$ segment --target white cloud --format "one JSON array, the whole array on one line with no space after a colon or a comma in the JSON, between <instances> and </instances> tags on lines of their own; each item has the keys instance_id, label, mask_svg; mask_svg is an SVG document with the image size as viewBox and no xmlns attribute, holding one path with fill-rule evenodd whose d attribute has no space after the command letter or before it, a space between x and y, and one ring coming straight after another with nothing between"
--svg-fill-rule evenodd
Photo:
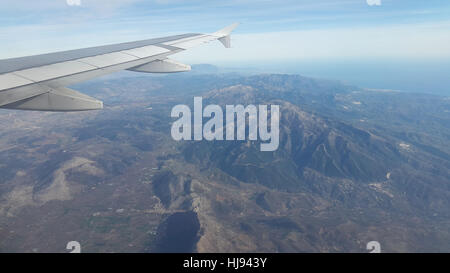
<instances>
[{"instance_id":1,"label":"white cloud","mask_svg":"<svg viewBox=\"0 0 450 273\"><path fill-rule=\"evenodd\" d=\"M450 37L446 34L450 29L450 22L443 22L439 23L355 28L348 29L344 28L264 33L254 34L239 34L239 27L236 31L236 35L232 35L232 49L223 50L220 43L212 43L206 46L199 47L177 54L174 58L180 61L188 63L196 63L217 61L222 62L256 61L312 59L330 59L337 58L341 59L378 58L420 58L425 59L450 57L450 48L446 45L450 44Z\"/></svg>"},{"instance_id":2,"label":"white cloud","mask_svg":"<svg viewBox=\"0 0 450 273\"><path fill-rule=\"evenodd\" d=\"M67 5L72 6L81 6L81 0L66 0Z\"/></svg>"},{"instance_id":3,"label":"white cloud","mask_svg":"<svg viewBox=\"0 0 450 273\"><path fill-rule=\"evenodd\" d=\"M381 0L366 0L368 5L371 6L381 6L382 2L381 4Z\"/></svg>"},{"instance_id":4,"label":"white cloud","mask_svg":"<svg viewBox=\"0 0 450 273\"><path fill-rule=\"evenodd\" d=\"M339 28L315 30L305 30L248 34L241 34L239 27L232 36L232 48L225 50L219 42L210 43L175 55L174 58L182 62L191 63L210 62L208 63L228 62L286 60L347 58L351 59L366 58L410 58L414 59L445 58L450 58L450 38L448 34L450 30L450 21L443 22L388 26L349 28ZM144 25L145 29L132 31L128 28L122 28L118 25L109 26L103 29L87 24L55 24L53 25L40 25L0 26L0 40L4 41L0 46L0 59L72 49L130 41L174 34ZM200 27L188 30L203 31ZM184 32L180 28L176 34Z\"/></svg>"}]
</instances>

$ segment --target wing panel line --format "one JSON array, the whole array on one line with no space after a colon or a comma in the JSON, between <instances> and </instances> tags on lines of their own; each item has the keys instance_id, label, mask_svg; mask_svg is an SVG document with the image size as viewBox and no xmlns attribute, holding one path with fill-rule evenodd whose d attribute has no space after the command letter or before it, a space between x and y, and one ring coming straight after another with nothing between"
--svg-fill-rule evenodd
<instances>
[{"instance_id":1,"label":"wing panel line","mask_svg":"<svg viewBox=\"0 0 450 273\"><path fill-rule=\"evenodd\" d=\"M0 93L18 88L20 88L37 84L44 84L45 86L45 82L48 82L64 78L64 77L68 77L90 72L98 70L106 70L109 68L115 67L116 66L123 65L138 61L146 61L150 62L155 60L159 58L161 56L173 54L172 52L167 52L165 53L164 53L148 57L129 61L123 63L115 64L108 66L96 68L91 70L83 71L71 74L58 77L41 81L34 81L31 83L1 90L0 89ZM10 73L15 75L14 72L10 72ZM146 62L141 63L145 65ZM24 79L26 79L25 77L21 76ZM133 64L130 68L134 66ZM26 80L33 81L28 79Z\"/></svg>"}]
</instances>

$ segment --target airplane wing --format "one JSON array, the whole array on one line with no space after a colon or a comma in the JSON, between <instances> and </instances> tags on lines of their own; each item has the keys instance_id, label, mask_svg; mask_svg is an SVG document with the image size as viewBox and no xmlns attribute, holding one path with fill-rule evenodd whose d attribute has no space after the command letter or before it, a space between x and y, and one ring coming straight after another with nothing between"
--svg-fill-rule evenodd
<instances>
[{"instance_id":1,"label":"airplane wing","mask_svg":"<svg viewBox=\"0 0 450 273\"><path fill-rule=\"evenodd\" d=\"M103 103L99 100L65 87L72 84L118 71L123 70L152 73L164 73L188 71L192 68L188 65L182 64L168 58L168 56L201 44L215 40L219 40L225 47L230 48L230 34L238 24L236 23L212 34L197 34L193 33L153 39L60 52L40 55L0 60L0 108L45 111L77 111L103 109Z\"/></svg>"}]
</instances>

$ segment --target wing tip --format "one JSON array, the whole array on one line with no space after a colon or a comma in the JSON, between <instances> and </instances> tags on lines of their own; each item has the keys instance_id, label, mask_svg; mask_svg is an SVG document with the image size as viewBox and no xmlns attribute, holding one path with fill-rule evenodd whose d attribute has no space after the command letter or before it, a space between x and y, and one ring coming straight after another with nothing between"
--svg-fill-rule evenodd
<instances>
[{"instance_id":1,"label":"wing tip","mask_svg":"<svg viewBox=\"0 0 450 273\"><path fill-rule=\"evenodd\" d=\"M213 34L214 36L223 37L230 35L232 31L240 25L239 21L234 23L224 28L217 31Z\"/></svg>"}]
</instances>

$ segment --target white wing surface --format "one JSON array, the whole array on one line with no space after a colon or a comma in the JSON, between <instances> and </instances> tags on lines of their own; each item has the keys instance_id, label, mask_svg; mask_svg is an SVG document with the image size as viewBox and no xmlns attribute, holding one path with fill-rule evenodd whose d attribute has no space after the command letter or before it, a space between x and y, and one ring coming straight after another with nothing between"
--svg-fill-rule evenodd
<instances>
[{"instance_id":1,"label":"white wing surface","mask_svg":"<svg viewBox=\"0 0 450 273\"><path fill-rule=\"evenodd\" d=\"M197 34L193 33L153 39L126 43L102 46L40 55L0 60L0 108L46 111L78 111L99 109L103 108L103 103L96 99L65 87L72 84L121 70L129 70L138 72L157 73L164 73L188 71L192 68L188 65L182 64L168 58L168 56L201 44L215 40L219 40L226 48L230 47L230 35L233 29L237 27L237 23L211 34Z\"/></svg>"}]
</instances>

